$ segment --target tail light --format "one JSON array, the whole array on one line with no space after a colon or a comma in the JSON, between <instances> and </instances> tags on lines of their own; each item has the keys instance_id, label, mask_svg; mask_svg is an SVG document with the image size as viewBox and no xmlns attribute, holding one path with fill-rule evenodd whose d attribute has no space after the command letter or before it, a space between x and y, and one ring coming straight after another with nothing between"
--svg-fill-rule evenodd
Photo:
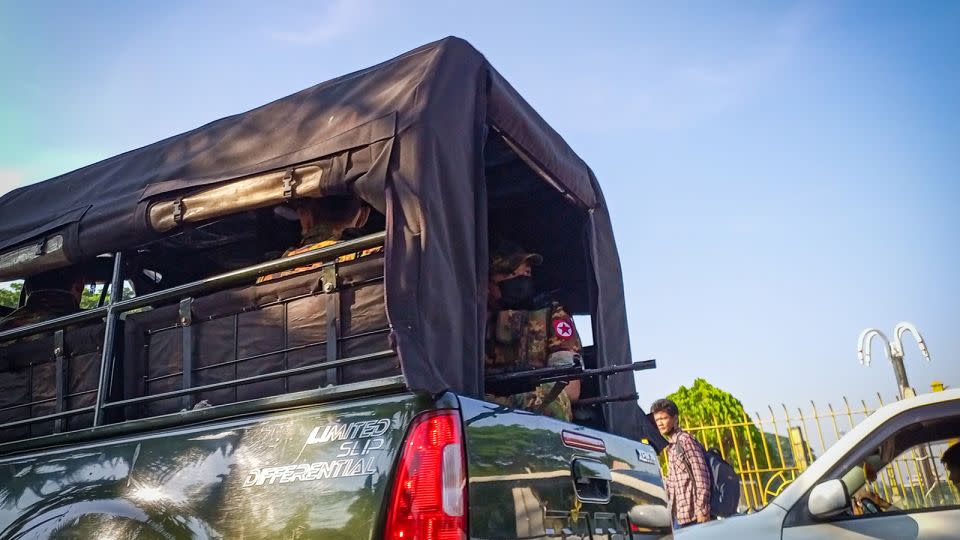
<instances>
[{"instance_id":1,"label":"tail light","mask_svg":"<svg viewBox=\"0 0 960 540\"><path fill-rule=\"evenodd\" d=\"M400 458L390 500L386 523L385 540L461 540L466 538L466 475L463 440L459 411L450 410L425 413L415 418L409 430Z\"/></svg>"}]
</instances>

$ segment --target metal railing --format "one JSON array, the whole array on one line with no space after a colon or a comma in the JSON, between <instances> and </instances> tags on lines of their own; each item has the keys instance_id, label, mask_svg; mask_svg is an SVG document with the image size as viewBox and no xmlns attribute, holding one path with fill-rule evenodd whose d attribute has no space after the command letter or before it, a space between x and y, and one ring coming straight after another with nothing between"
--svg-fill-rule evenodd
<instances>
[{"instance_id":1,"label":"metal railing","mask_svg":"<svg viewBox=\"0 0 960 540\"><path fill-rule=\"evenodd\" d=\"M382 232L285 258L279 259L127 299L114 298L113 293L107 305L35 324L0 332L0 343L60 330L83 323L100 320L105 322L96 404L0 424L0 430L53 421L57 422L56 431L60 431L62 421L69 417L93 412L92 427L96 428L105 424L104 414L110 409L200 393L206 391L277 379L310 372L333 369L358 363L381 360L396 355L393 350L385 350L342 358L336 357L336 347L330 344L330 336L324 341L299 346L290 350L326 345L329 353L324 362L198 386L189 385L178 390L120 400L108 401L108 394L115 371L115 348L118 338L118 324L123 314L150 306L165 305L201 293L208 293L241 284L251 284L257 277L316 263L328 263L333 267L339 257L383 245L386 234ZM116 253L110 291L120 291L123 281L123 258L121 253ZM380 330L359 335L333 336L334 343L385 331ZM5 407L1 412L52 401L47 399ZM324 292L330 293L338 287L335 282L333 288L325 288ZM65 400L59 395L53 400L61 403ZM184 371L194 369L184 365ZM274 351L269 354L276 354L285 351Z\"/></svg>"},{"instance_id":2,"label":"metal railing","mask_svg":"<svg viewBox=\"0 0 960 540\"><path fill-rule=\"evenodd\" d=\"M829 403L824 408L811 401L808 408L800 407L792 409L782 404L777 407L769 406L765 415L744 413L739 418L714 418L702 423L686 423L681 415L682 428L696 437L705 448L716 448L739 474L741 487L740 507L744 512L763 508L816 459L856 425L885 403L879 392L876 397L878 407L870 407L864 399L852 405L846 397L842 397L842 406L835 407ZM946 481L947 477L940 459L948 443L925 445L922 452L912 452L899 456L880 472L871 486L872 491L902 509L917 508L934 493L941 497L953 496L954 504L960 503L960 494L955 486ZM932 477L924 473L925 467L933 471Z\"/></svg>"}]
</instances>

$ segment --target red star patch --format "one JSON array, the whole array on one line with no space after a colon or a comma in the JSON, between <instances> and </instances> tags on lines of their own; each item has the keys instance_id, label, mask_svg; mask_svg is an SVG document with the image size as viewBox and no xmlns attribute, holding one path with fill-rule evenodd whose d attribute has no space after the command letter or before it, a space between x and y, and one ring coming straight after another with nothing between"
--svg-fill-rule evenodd
<instances>
[{"instance_id":1,"label":"red star patch","mask_svg":"<svg viewBox=\"0 0 960 540\"><path fill-rule=\"evenodd\" d=\"M572 321L565 318L553 319L553 329L556 336L564 340L572 338L574 334L574 327Z\"/></svg>"}]
</instances>

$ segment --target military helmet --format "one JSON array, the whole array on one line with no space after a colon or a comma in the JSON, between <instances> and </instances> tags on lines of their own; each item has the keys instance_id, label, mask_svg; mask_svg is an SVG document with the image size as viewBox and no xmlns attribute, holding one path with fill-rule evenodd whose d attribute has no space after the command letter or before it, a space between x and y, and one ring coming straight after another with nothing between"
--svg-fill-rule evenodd
<instances>
[{"instance_id":1,"label":"military helmet","mask_svg":"<svg viewBox=\"0 0 960 540\"><path fill-rule=\"evenodd\" d=\"M533 265L540 265L543 261L543 257L539 254L528 252L515 242L507 240L503 240L498 242L491 252L491 273L497 273L508 274L513 272L522 262L526 261Z\"/></svg>"}]
</instances>

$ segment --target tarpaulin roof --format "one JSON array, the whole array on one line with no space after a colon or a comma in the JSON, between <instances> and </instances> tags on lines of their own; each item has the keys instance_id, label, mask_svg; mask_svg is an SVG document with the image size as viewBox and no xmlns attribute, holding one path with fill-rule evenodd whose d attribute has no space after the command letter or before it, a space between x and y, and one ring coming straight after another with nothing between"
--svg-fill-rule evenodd
<instances>
[{"instance_id":1,"label":"tarpaulin roof","mask_svg":"<svg viewBox=\"0 0 960 540\"><path fill-rule=\"evenodd\" d=\"M486 196L482 157L488 130L497 130L544 178L576 200L588 213L589 258L594 279L595 332L599 367L630 362L630 355L620 267L609 218L596 178L580 158L473 47L461 39L451 37L424 46L376 66L323 83L245 113L227 117L201 127L60 176L12 191L0 199L0 251L41 239L54 230L62 230L70 260L128 249L162 236L150 227L147 207L159 200L169 201L192 188L315 162L324 169L319 194L356 193L387 215L386 278L387 311L404 373L411 389L437 392L449 389L470 395L481 394L487 270ZM639 437L643 421L634 403L606 405L615 432ZM631 372L608 378L601 388L606 394L621 395L634 391Z\"/></svg>"}]
</instances>

